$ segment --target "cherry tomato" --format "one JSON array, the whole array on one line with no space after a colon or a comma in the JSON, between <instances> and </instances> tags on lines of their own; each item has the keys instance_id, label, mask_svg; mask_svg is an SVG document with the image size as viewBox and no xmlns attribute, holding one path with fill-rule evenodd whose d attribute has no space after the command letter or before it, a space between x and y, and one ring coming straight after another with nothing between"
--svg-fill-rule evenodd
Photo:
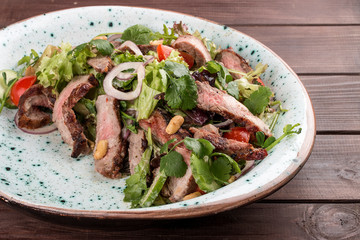
<instances>
[{"instance_id":1,"label":"cherry tomato","mask_svg":"<svg viewBox=\"0 0 360 240\"><path fill-rule=\"evenodd\" d=\"M185 52L180 52L180 55L188 65L189 67L190 70L194 64L194 58L189 54Z\"/></svg>"},{"instance_id":2,"label":"cherry tomato","mask_svg":"<svg viewBox=\"0 0 360 240\"><path fill-rule=\"evenodd\" d=\"M230 132L225 132L223 136L228 139L231 139L236 140L242 142L249 142L250 138L250 134L247 130L246 128L242 127L235 127L231 129Z\"/></svg>"},{"instance_id":3,"label":"cherry tomato","mask_svg":"<svg viewBox=\"0 0 360 240\"><path fill-rule=\"evenodd\" d=\"M174 49L172 47L166 46L160 44L160 45L157 46L157 52L159 61L161 61L167 59L171 53Z\"/></svg>"},{"instance_id":4,"label":"cherry tomato","mask_svg":"<svg viewBox=\"0 0 360 240\"><path fill-rule=\"evenodd\" d=\"M265 86L263 82L260 78L256 78L258 79L254 79L253 82L255 81L256 82L260 83L261 86Z\"/></svg>"},{"instance_id":5,"label":"cherry tomato","mask_svg":"<svg viewBox=\"0 0 360 240\"><path fill-rule=\"evenodd\" d=\"M157 46L157 50L158 58L159 61L166 60L174 49L174 48L165 45L161 45L161 44ZM194 64L194 59L192 56L185 52L180 52L180 55L189 66L189 70Z\"/></svg>"},{"instance_id":6,"label":"cherry tomato","mask_svg":"<svg viewBox=\"0 0 360 240\"><path fill-rule=\"evenodd\" d=\"M10 97L11 101L17 106L18 106L21 95L28 89L36 82L36 76L25 76L27 77L20 78L13 86L11 90Z\"/></svg>"}]
</instances>

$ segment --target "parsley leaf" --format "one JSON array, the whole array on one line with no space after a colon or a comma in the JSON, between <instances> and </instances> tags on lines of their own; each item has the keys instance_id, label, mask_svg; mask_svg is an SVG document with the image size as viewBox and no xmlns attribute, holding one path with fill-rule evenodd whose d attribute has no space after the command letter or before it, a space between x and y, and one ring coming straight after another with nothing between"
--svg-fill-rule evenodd
<instances>
[{"instance_id":1,"label":"parsley leaf","mask_svg":"<svg viewBox=\"0 0 360 240\"><path fill-rule=\"evenodd\" d=\"M90 40L89 44L95 46L98 51L103 55L111 55L114 50L114 47L109 41L101 39Z\"/></svg>"},{"instance_id":2,"label":"parsley leaf","mask_svg":"<svg viewBox=\"0 0 360 240\"><path fill-rule=\"evenodd\" d=\"M195 83L195 82L190 75L185 75L181 77L177 79L176 79L172 77L169 78L170 82L169 86L166 91L165 96L165 101L166 99L168 105L172 108L179 108L183 110L187 110L191 109L195 107L197 103L197 87Z\"/></svg>"},{"instance_id":3,"label":"parsley leaf","mask_svg":"<svg viewBox=\"0 0 360 240\"><path fill-rule=\"evenodd\" d=\"M210 168L211 171L214 176L218 179L224 182L225 182L230 178L230 174L232 169L232 167L228 160L224 157L219 157L213 162Z\"/></svg>"},{"instance_id":4,"label":"parsley leaf","mask_svg":"<svg viewBox=\"0 0 360 240\"><path fill-rule=\"evenodd\" d=\"M243 104L249 109L249 111L253 113L254 115L261 114L265 109L269 103L270 101L270 97L272 94L270 88L264 86L260 86L258 90L252 93L249 98L245 100Z\"/></svg>"},{"instance_id":5,"label":"parsley leaf","mask_svg":"<svg viewBox=\"0 0 360 240\"><path fill-rule=\"evenodd\" d=\"M152 30L143 25L137 24L138 25L134 25L126 29L123 33L121 38L124 40L129 40L135 43L136 44L149 44L150 41L153 40L153 34Z\"/></svg>"},{"instance_id":6,"label":"parsley leaf","mask_svg":"<svg viewBox=\"0 0 360 240\"><path fill-rule=\"evenodd\" d=\"M167 176L178 177L183 177L187 169L187 166L183 159L182 155L179 153L175 151L171 151L171 152L161 158L160 165L160 171L164 171Z\"/></svg>"}]
</instances>

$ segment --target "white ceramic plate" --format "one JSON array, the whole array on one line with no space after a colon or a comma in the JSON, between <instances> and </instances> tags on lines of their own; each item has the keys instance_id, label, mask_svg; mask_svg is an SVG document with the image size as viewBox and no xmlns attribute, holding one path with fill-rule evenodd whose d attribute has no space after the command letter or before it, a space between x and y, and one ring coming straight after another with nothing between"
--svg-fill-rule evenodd
<instances>
[{"instance_id":1,"label":"white ceramic plate","mask_svg":"<svg viewBox=\"0 0 360 240\"><path fill-rule=\"evenodd\" d=\"M44 14L12 25L0 31L0 69L14 68L21 57L29 54L31 48L41 52L49 44L58 45L62 42L69 42L74 45L89 41L93 37L104 32L119 32L135 24L143 24L156 31L162 31L163 24L170 26L176 21L182 21L190 27L190 31L197 30L223 48L230 46L243 57L250 60L250 64L253 68L259 61L270 66L261 79L275 92L277 99L281 100L288 111L280 117L273 134L278 137L282 134L282 128L287 124L301 123L302 134L288 137L275 147L264 160L253 169L235 182L214 192L187 201L156 207L140 209L130 209L129 204L122 202L125 179L113 180L103 177L94 171L92 155L75 159L70 158L71 149L63 143L58 133L40 136L27 135L16 128L13 121L15 110L4 110L0 117L0 195L5 201L48 214L77 217L94 218L183 218L210 214L240 206L264 197L277 189L291 179L303 165L309 156L313 145L315 134L315 125L313 109L308 94L297 76L279 57L266 47L249 36L225 26L190 16L172 12L140 8L113 6L92 7L78 8Z\"/></svg>"}]
</instances>

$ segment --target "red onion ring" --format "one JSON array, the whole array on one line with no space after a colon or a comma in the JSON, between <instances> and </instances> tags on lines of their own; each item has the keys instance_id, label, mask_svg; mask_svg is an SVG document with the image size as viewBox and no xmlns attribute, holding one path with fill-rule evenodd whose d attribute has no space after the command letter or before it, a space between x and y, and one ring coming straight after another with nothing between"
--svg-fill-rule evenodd
<instances>
[{"instance_id":1,"label":"red onion ring","mask_svg":"<svg viewBox=\"0 0 360 240\"><path fill-rule=\"evenodd\" d=\"M110 42L120 38L122 37L122 34L115 34L111 36L107 39L109 42Z\"/></svg>"},{"instance_id":2,"label":"red onion ring","mask_svg":"<svg viewBox=\"0 0 360 240\"><path fill-rule=\"evenodd\" d=\"M117 79L121 81L125 81L129 80L134 76L134 72L129 72L123 73L125 72L120 72L116 77ZM148 55L143 57L147 60L142 64L145 66L154 60L156 58L153 56Z\"/></svg>"},{"instance_id":3,"label":"red onion ring","mask_svg":"<svg viewBox=\"0 0 360 240\"><path fill-rule=\"evenodd\" d=\"M131 50L135 55L136 56L143 56L143 55L140 49L139 48L134 42L130 41L125 41L124 43L120 45L117 49L121 51L123 51L127 49Z\"/></svg>"},{"instance_id":4,"label":"red onion ring","mask_svg":"<svg viewBox=\"0 0 360 240\"><path fill-rule=\"evenodd\" d=\"M126 62L126 63L122 63L113 68L106 76L103 83L104 89L107 95L111 96L119 100L133 100L137 98L140 94L142 87L142 83L145 76L145 69L142 62ZM114 88L112 84L113 79L121 72L128 69L135 69L137 76L138 82L137 86L135 90L130 92L122 92Z\"/></svg>"},{"instance_id":5,"label":"red onion ring","mask_svg":"<svg viewBox=\"0 0 360 240\"><path fill-rule=\"evenodd\" d=\"M38 135L43 134L47 134L52 132L56 130L57 128L55 124L48 125L40 128L34 129L28 129L19 127L18 116L18 112L17 112L14 118L15 123L18 128L19 129L24 132L30 134L34 134Z\"/></svg>"}]
</instances>

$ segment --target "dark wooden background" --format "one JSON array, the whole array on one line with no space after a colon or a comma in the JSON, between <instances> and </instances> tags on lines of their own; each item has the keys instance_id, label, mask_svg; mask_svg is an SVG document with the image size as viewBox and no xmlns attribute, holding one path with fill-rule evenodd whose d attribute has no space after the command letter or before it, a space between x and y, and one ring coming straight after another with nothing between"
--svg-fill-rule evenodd
<instances>
[{"instance_id":1,"label":"dark wooden background","mask_svg":"<svg viewBox=\"0 0 360 240\"><path fill-rule=\"evenodd\" d=\"M139 1L125 0L90 0L86 1L54 0L0 0L0 27L4 27L19 20L54 10L91 5L121 5L149 7L177 11L216 21L239 30L259 40L272 49L286 61L299 75L309 93L313 103L317 120L317 138L312 154L306 165L292 181L271 196L257 203L208 217L174 221L118 222L111 226L91 226L61 225L37 219L0 203L0 239L66 239L159 238L184 238L251 239L360 239L360 0L242 0L238 1L220 0L179 1L173 0L143 0Z\"/></svg>"}]
</instances>

